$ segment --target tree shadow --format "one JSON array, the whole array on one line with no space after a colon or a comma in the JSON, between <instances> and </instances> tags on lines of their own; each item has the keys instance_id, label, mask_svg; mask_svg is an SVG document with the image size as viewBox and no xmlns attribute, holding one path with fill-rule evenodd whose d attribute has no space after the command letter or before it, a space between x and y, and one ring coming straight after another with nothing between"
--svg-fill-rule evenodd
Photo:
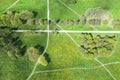
<instances>
[{"instance_id":1,"label":"tree shadow","mask_svg":"<svg viewBox=\"0 0 120 80\"><path fill-rule=\"evenodd\" d=\"M47 60L48 63L52 62L51 61L50 57L48 53L44 53L46 54L44 55L46 60Z\"/></svg>"},{"instance_id":2,"label":"tree shadow","mask_svg":"<svg viewBox=\"0 0 120 80\"><path fill-rule=\"evenodd\" d=\"M35 48L39 50L40 54L43 53L44 49L44 47L40 45L36 45Z\"/></svg>"},{"instance_id":3,"label":"tree shadow","mask_svg":"<svg viewBox=\"0 0 120 80\"><path fill-rule=\"evenodd\" d=\"M40 54L41 55L44 51L44 47L40 45L36 45L35 48L39 50ZM48 53L45 53L44 55L46 60L47 60L48 63L52 62L51 61L50 57Z\"/></svg>"}]
</instances>

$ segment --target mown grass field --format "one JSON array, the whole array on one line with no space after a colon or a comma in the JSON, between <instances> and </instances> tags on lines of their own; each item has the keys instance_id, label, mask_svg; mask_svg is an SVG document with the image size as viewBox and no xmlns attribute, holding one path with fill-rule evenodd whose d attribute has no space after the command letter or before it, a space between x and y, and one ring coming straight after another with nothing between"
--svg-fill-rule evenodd
<instances>
[{"instance_id":1,"label":"mown grass field","mask_svg":"<svg viewBox=\"0 0 120 80\"><path fill-rule=\"evenodd\" d=\"M79 69L71 70L68 68L92 68L101 65L94 60L88 60L83 57L83 53L81 52L79 47L76 46L68 36L64 33L55 34L51 33L50 36L49 46L47 50L47 52L49 55L51 60L48 66L44 67L40 65L38 65L36 71L40 71L53 70L66 69L54 72L43 72L34 74L31 78L31 80L112 80L111 76L108 74L106 70L102 67L95 69ZM29 61L27 54L25 54L25 56L21 58L16 60L12 60L6 53L1 50L0 51L0 80L26 80L27 78L30 74L32 70L35 63ZM46 1L44 0L20 0L20 2L18 3L12 8L10 10L17 11L26 10L24 9L33 10L39 12L39 14L36 18L46 18ZM51 0L50 2L51 14L51 18L54 19L78 19L78 16L77 16L57 1L55 0ZM28 46L26 47L32 47L38 44L39 44L45 47L47 38L47 34L45 33L34 34L34 33L29 32L27 33L16 33L16 35L20 36L21 40ZM94 0L79 0L79 3L75 4L67 5L76 11L81 15L89 8L99 7L98 1ZM116 33L117 39L117 43L112 56L108 57L103 56L98 58L99 60L105 64L108 63L113 62L120 61L120 41L120 37L119 33L118 36ZM116 0L112 2L112 6L110 9L110 11L115 19L117 19L120 17L119 12L120 14L120 8L119 10L120 5L119 0ZM116 79L116 80L120 80L120 68L119 70L120 64L112 64L106 66L111 72ZM0 12L4 11L4 10L12 4L15 0L0 0ZM76 27L70 26L62 26L63 29L74 30L93 30L92 28L87 26L87 27L81 26L83 27L77 26ZM80 44L81 39L80 38L80 34L75 33L77 34L71 34L71 36L75 39L78 44ZM100 27L99 30L115 30L112 28L103 27L105 28ZM50 26L50 29L58 28L56 26ZM29 29L29 26L26 28Z\"/></svg>"}]
</instances>

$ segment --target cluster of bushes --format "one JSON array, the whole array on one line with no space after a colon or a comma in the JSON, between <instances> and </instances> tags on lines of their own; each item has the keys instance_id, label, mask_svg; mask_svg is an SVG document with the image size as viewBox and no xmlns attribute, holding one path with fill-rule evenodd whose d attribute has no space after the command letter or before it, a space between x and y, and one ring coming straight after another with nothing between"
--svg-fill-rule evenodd
<instances>
[{"instance_id":1,"label":"cluster of bushes","mask_svg":"<svg viewBox=\"0 0 120 80\"><path fill-rule=\"evenodd\" d=\"M25 53L26 49L26 45L22 44L24 43L19 39L20 38L14 35L13 34L10 29L6 28L2 28L4 29L0 29L0 47L4 52L8 54L8 56L9 56L14 59L16 59L23 56Z\"/></svg>"},{"instance_id":2,"label":"cluster of bushes","mask_svg":"<svg viewBox=\"0 0 120 80\"><path fill-rule=\"evenodd\" d=\"M20 26L26 24L34 25L34 21L33 18L35 18L37 14L37 12L26 10L24 10L20 12L8 11L6 13L0 14L0 27L6 27L7 26L8 27L15 28Z\"/></svg>"},{"instance_id":3,"label":"cluster of bushes","mask_svg":"<svg viewBox=\"0 0 120 80\"><path fill-rule=\"evenodd\" d=\"M19 13L14 12L10 11L7 12L2 14L0 14L0 47L4 52L8 54L8 56L12 58L12 59L16 59L20 57L24 56L24 55L26 51L26 45L22 42L18 36L15 36L13 32L12 33L12 28L16 28L21 25L23 24L23 20L27 19L29 17L25 16L27 17L23 17L26 15L24 14L26 11ZM22 15L23 14L25 15Z\"/></svg>"},{"instance_id":4,"label":"cluster of bushes","mask_svg":"<svg viewBox=\"0 0 120 80\"><path fill-rule=\"evenodd\" d=\"M44 47L39 45L36 45L38 46L28 48L27 50L27 54L30 61L34 62L38 61L38 63L44 66L47 66L50 61L50 58L48 54L46 52L44 55L42 54L44 51Z\"/></svg>"},{"instance_id":5,"label":"cluster of bushes","mask_svg":"<svg viewBox=\"0 0 120 80\"><path fill-rule=\"evenodd\" d=\"M36 26L46 26L47 24L47 19L40 19L35 16L37 16L37 12L34 11L24 10L20 12L8 11L6 13L0 14L0 27L6 27L6 26L14 29L18 28L20 26L33 26L31 27ZM58 24L61 25L65 26L80 25L85 25L86 23L86 18L87 17L83 16L80 18L75 20L69 19L63 20L59 19L53 20L49 20L49 24L52 25ZM100 21L97 21L93 20L89 22L92 24L95 24L96 21L96 24L100 24Z\"/></svg>"},{"instance_id":6,"label":"cluster of bushes","mask_svg":"<svg viewBox=\"0 0 120 80\"><path fill-rule=\"evenodd\" d=\"M37 13L26 10L23 11L19 12L21 13L9 11L7 13L1 14L0 15L0 47L7 55L13 59L17 59L24 56L26 52L28 53L28 57L30 61L35 62L38 60L39 63L44 66L48 66L47 65L50 60L50 59L47 53L43 56L44 55L40 55L43 53L44 49L45 48L39 45L34 47L28 48L27 47L21 40L18 36L14 35L14 32L12 32L13 27L14 28L20 27L19 26L27 24L32 25L34 25L34 23L33 19L36 17Z\"/></svg>"},{"instance_id":7,"label":"cluster of bushes","mask_svg":"<svg viewBox=\"0 0 120 80\"><path fill-rule=\"evenodd\" d=\"M37 25L42 26L46 26L47 24L47 19L38 19L36 18L37 14L37 12L25 10L24 10L20 12L9 11L3 14L0 14L0 27L6 27L6 26L11 28L15 28L14 29L19 27L20 26L26 25L31 26L36 26L34 25L39 26ZM81 20L80 19L76 20L69 20L71 19L64 20L58 19L56 20L50 20L50 23L48 24L53 25L57 24L64 25L78 25L82 24Z\"/></svg>"},{"instance_id":8,"label":"cluster of bushes","mask_svg":"<svg viewBox=\"0 0 120 80\"><path fill-rule=\"evenodd\" d=\"M115 46L116 38L116 36L104 35L106 36L98 35L94 35L90 33L83 33L82 35L81 33L81 37L82 43L81 41L82 45L81 43L81 48L84 54L88 56L88 55L92 55L92 57L96 57L100 55L110 55L112 52Z\"/></svg>"},{"instance_id":9,"label":"cluster of bushes","mask_svg":"<svg viewBox=\"0 0 120 80\"><path fill-rule=\"evenodd\" d=\"M13 59L17 59L23 57L27 51L27 54L30 61L35 62L38 60L38 63L44 66L47 66L50 61L49 55L46 53L43 55L42 54L44 50L44 47L39 45L36 45L38 46L28 48L20 39L17 35L16 37L13 32L8 28L0 28L0 49L4 51L9 57Z\"/></svg>"}]
</instances>

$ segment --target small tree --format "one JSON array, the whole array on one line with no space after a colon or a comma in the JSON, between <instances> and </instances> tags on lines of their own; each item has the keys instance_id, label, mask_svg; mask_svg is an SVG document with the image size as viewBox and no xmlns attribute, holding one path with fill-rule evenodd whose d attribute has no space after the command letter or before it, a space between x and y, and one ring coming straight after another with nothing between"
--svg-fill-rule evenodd
<instances>
[{"instance_id":1,"label":"small tree","mask_svg":"<svg viewBox=\"0 0 120 80\"><path fill-rule=\"evenodd\" d=\"M7 53L9 57L13 59L17 59L17 58L14 53L16 52L13 51L8 51Z\"/></svg>"},{"instance_id":2,"label":"small tree","mask_svg":"<svg viewBox=\"0 0 120 80\"><path fill-rule=\"evenodd\" d=\"M39 55L41 56L38 58L38 63L44 66L47 66L48 64L48 63L44 56L43 55Z\"/></svg>"},{"instance_id":3,"label":"small tree","mask_svg":"<svg viewBox=\"0 0 120 80\"><path fill-rule=\"evenodd\" d=\"M19 18L25 20L33 18L34 14L30 11L26 10L24 10L20 13L19 17L21 17Z\"/></svg>"},{"instance_id":4,"label":"small tree","mask_svg":"<svg viewBox=\"0 0 120 80\"><path fill-rule=\"evenodd\" d=\"M40 55L39 56L39 52L36 48L32 47L30 48L28 48L27 51L28 57L30 61L35 62L37 61Z\"/></svg>"},{"instance_id":5,"label":"small tree","mask_svg":"<svg viewBox=\"0 0 120 80\"><path fill-rule=\"evenodd\" d=\"M7 14L3 14L2 13L1 18L2 25L7 26L9 25L10 27L10 18Z\"/></svg>"},{"instance_id":6,"label":"small tree","mask_svg":"<svg viewBox=\"0 0 120 80\"><path fill-rule=\"evenodd\" d=\"M38 63L44 66L47 66L48 63L46 59L45 60L45 56L42 55L39 51L39 50L33 47L29 48L27 50L28 57L30 61L34 62L38 61Z\"/></svg>"},{"instance_id":7,"label":"small tree","mask_svg":"<svg viewBox=\"0 0 120 80\"><path fill-rule=\"evenodd\" d=\"M35 20L33 19L28 19L27 21L27 25L33 26L34 24L35 26Z\"/></svg>"},{"instance_id":8,"label":"small tree","mask_svg":"<svg viewBox=\"0 0 120 80\"><path fill-rule=\"evenodd\" d=\"M2 48L6 49L8 56L15 58L17 58L22 57L25 53L26 49L25 44L24 46L22 42L19 38L19 37L16 38L11 31L11 30L8 29L10 28L3 28L5 29L0 29L0 48Z\"/></svg>"}]
</instances>

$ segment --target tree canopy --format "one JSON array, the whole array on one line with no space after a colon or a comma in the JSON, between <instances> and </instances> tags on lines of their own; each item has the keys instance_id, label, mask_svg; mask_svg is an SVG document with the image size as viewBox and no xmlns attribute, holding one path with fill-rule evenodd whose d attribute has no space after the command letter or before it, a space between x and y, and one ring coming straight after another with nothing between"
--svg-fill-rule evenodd
<instances>
[{"instance_id":1,"label":"tree canopy","mask_svg":"<svg viewBox=\"0 0 120 80\"><path fill-rule=\"evenodd\" d=\"M38 63L44 66L47 66L48 62L45 57L46 56L43 56L40 50L36 48L32 47L31 47L27 49L27 52L29 60L33 62L37 62L38 60Z\"/></svg>"},{"instance_id":2,"label":"tree canopy","mask_svg":"<svg viewBox=\"0 0 120 80\"><path fill-rule=\"evenodd\" d=\"M35 17L36 13L28 10L24 10L20 12L8 11L6 13L0 14L0 27L5 27L8 26L6 27L16 28L25 24L33 25L33 23L34 23L32 19Z\"/></svg>"},{"instance_id":3,"label":"tree canopy","mask_svg":"<svg viewBox=\"0 0 120 80\"><path fill-rule=\"evenodd\" d=\"M20 40L18 36L14 36L14 35L10 29L8 28L3 28L5 29L0 29L0 48L5 51L5 53L9 54L7 55L13 58L18 58L22 56L24 56L26 49L26 44L25 46L21 40Z\"/></svg>"},{"instance_id":4,"label":"tree canopy","mask_svg":"<svg viewBox=\"0 0 120 80\"><path fill-rule=\"evenodd\" d=\"M90 57L97 57L101 55L110 55L112 52L115 46L116 40L116 36L112 35L114 36L106 35L103 36L98 34L94 35L96 34L87 33L83 33L82 35L81 33L81 41L82 39L81 44L81 49L85 56Z\"/></svg>"}]
</instances>

